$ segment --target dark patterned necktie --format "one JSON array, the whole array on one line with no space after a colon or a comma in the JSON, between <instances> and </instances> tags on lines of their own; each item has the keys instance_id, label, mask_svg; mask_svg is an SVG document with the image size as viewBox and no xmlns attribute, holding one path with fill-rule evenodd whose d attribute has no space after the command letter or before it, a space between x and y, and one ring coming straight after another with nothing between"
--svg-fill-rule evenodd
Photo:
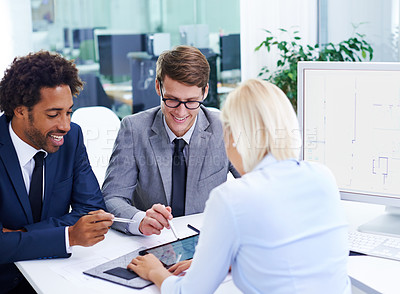
<instances>
[{"instance_id":1,"label":"dark patterned necktie","mask_svg":"<svg viewBox=\"0 0 400 294\"><path fill-rule=\"evenodd\" d=\"M43 165L45 152L40 151L33 157L35 161L35 166L32 174L30 187L29 194L29 199L33 216L34 222L39 222L41 218L42 201L43 189Z\"/></svg>"},{"instance_id":2,"label":"dark patterned necktie","mask_svg":"<svg viewBox=\"0 0 400 294\"><path fill-rule=\"evenodd\" d=\"M183 150L186 144L183 139L176 139L173 141L175 145L173 156L172 167L172 198L171 203L172 213L174 217L181 216L185 215L185 203L186 181L186 164L184 155Z\"/></svg>"}]
</instances>

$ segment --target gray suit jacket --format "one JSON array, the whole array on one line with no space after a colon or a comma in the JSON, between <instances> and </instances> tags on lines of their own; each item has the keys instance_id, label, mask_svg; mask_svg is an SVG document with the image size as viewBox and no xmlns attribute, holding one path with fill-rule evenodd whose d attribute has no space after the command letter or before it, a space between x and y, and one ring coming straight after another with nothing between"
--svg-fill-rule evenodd
<instances>
[{"instance_id":1,"label":"gray suit jacket","mask_svg":"<svg viewBox=\"0 0 400 294\"><path fill-rule=\"evenodd\" d=\"M118 217L131 218L140 210L145 211L157 203L168 205L167 199L171 199L172 185L172 151L168 136L163 123L163 115L159 106L137 114L125 117L122 121L107 171L103 187L103 194L108 211ZM187 164L187 176L185 214L191 214L203 212L207 200L212 189L226 181L228 172L232 171L235 177L240 176L230 163L225 152L222 127L218 114L201 107L189 146ZM120 223L114 223L113 227L126 233L126 224Z\"/></svg>"}]
</instances>

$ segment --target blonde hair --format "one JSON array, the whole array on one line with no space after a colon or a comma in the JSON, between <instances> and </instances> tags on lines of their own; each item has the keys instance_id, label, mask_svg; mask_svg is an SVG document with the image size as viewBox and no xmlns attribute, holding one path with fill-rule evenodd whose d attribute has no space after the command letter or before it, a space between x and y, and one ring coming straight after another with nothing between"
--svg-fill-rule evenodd
<instances>
[{"instance_id":1,"label":"blonde hair","mask_svg":"<svg viewBox=\"0 0 400 294\"><path fill-rule=\"evenodd\" d=\"M250 79L242 84L228 95L221 113L221 117L224 127L226 139L232 135L234 145L242 158L244 171L246 172L250 171L269 153L273 155L277 160L283 160L291 158L298 158L301 144L299 131L299 127L296 115L286 95L276 86L268 82L257 79Z\"/></svg>"}]
</instances>

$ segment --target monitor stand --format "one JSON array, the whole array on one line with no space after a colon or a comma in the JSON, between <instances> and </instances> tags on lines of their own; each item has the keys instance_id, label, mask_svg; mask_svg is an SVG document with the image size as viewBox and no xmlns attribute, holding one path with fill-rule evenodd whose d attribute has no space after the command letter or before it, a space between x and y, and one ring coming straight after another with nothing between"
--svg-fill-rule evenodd
<instances>
[{"instance_id":1,"label":"monitor stand","mask_svg":"<svg viewBox=\"0 0 400 294\"><path fill-rule=\"evenodd\" d=\"M382 215L360 226L359 226L358 230L361 232L377 234L386 235L390 235L396 237L400 237L400 208L398 207L386 206L385 212L386 213Z\"/></svg>"}]
</instances>

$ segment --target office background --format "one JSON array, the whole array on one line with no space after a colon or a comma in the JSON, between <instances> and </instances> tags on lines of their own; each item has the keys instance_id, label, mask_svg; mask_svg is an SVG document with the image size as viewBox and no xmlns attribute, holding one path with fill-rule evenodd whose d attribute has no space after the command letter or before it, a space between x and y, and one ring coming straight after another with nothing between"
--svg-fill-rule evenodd
<instances>
[{"instance_id":1,"label":"office background","mask_svg":"<svg viewBox=\"0 0 400 294\"><path fill-rule=\"evenodd\" d=\"M96 28L117 31L128 31L136 34L159 33L170 33L170 46L176 45L180 42L179 25L208 25L209 35L209 49L220 53L219 35L240 34L240 79L244 80L257 76L261 68L266 65L273 66L276 62L277 52L271 52L267 54L265 50L255 52L254 48L265 38L264 28L276 33L278 29L296 27L300 32L304 44L326 43L331 42L336 43L349 38L356 31L366 35L366 39L374 49L374 61L400 61L399 42L400 0L218 0L71 0L0 0L0 37L2 45L0 49L0 78L15 56L24 55L31 51L42 49L48 49L58 51L71 58L79 56L81 48L74 48L74 29ZM90 71L91 66L98 61L91 63L89 57L87 62L80 64L82 72ZM368 280L375 281L379 275L366 279L359 274L366 272L357 269L356 273L360 275L360 280ZM218 78L220 82L225 78L229 80L229 76L221 77L220 71ZM359 206L347 213L352 216ZM372 213L366 213L365 220L371 217ZM67 47L65 43L66 39L71 43Z\"/></svg>"},{"instance_id":2,"label":"office background","mask_svg":"<svg viewBox=\"0 0 400 294\"><path fill-rule=\"evenodd\" d=\"M339 42L352 36L356 32L366 34L366 39L374 49L374 61L398 61L400 57L399 48L399 36L400 0L300 0L232 0L190 0L21 0L17 1L3 0L0 3L0 37L5 45L0 48L0 77L15 56L42 49L57 51L69 58L76 59L82 74L93 73L101 78L100 82L112 99L118 98L122 104L130 104L129 90L138 97L134 83L129 82L132 77L130 72L123 77L113 78L103 74L99 57L99 45L94 34L95 29L115 33L143 34L147 35L157 33L169 34L169 48L182 43L182 28L187 31L196 24L198 40L192 44L206 48L211 67L215 66L215 79L219 85L226 83L232 88L241 80L256 77L265 64L273 68L277 58L277 53L273 51L268 54L265 49L255 52L254 48L265 38L264 28L276 33L279 28L297 28L304 44ZM221 49L220 36L240 35L240 69L223 70L220 59ZM151 91L152 85L150 81L155 73L151 68L154 62L140 60L141 67L137 66L137 71L148 69L143 64L149 66L147 79L137 79ZM135 111L131 107L119 108L120 117ZM125 82L126 88L107 88L108 84ZM227 91L219 88L218 100ZM148 107L138 103L136 110ZM106 101L98 104L111 104ZM218 106L211 101L211 106ZM144 96L150 95L143 91ZM159 101L155 100L150 106Z\"/></svg>"}]
</instances>

